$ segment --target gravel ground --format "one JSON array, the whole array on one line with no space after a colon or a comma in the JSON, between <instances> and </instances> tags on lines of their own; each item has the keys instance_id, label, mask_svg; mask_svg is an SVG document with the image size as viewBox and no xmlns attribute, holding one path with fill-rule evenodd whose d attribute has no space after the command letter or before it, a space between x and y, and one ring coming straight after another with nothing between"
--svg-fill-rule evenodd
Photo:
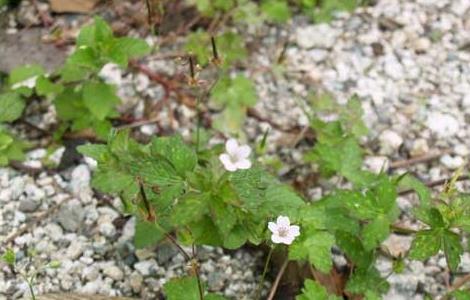
<instances>
[{"instance_id":1,"label":"gravel ground","mask_svg":"<svg viewBox=\"0 0 470 300\"><path fill-rule=\"evenodd\" d=\"M256 83L260 100L256 107L261 115L287 128L308 125L308 120L299 105L313 91L324 91L333 94L341 104L354 94L360 96L370 134L363 141L368 150L366 167L378 171L384 164L438 152L447 153L434 160L406 168L426 182L448 177L468 161L470 132L470 2L466 0L381 0L374 7L360 8L353 14L340 15L330 24L312 25L299 16L283 28L264 26L247 31L258 33L248 38L247 42L260 41L250 59L251 68L247 71ZM136 251L132 245L133 219L120 225L119 201L96 199L88 184L93 166L83 163L54 175L43 173L35 177L10 169L0 169L0 241L53 207L60 207L14 239L15 250L24 255L25 248L36 249L38 261L60 260L63 264L59 269L45 271L38 279L37 292L66 291L140 296L144 299L154 299L165 281L184 272L185 264L182 256L170 246L163 244L154 249ZM249 299L260 273L261 254L243 251L224 253L221 249L204 247L199 249L203 275L211 290L221 292L233 299ZM437 297L444 292L449 278L443 254L424 262L408 262L405 272L387 277L392 287L384 299L422 299L425 292ZM120 94L126 100L122 110L132 108L137 118L145 112L141 96L157 102L163 98L163 88L153 83L144 75L121 74L119 70L111 68L103 71L104 77L120 86ZM297 136L273 128L268 138L271 153L278 152L285 163L280 174L287 174L294 166L302 165L302 154L309 146L301 142L293 149ZM0 275L0 299L16 299L27 293L27 287L3 266ZM172 104L181 117L172 126L187 135L195 114L184 107ZM404 252L410 247L411 237L392 235L385 245L394 256ZM401 221L409 227L421 226L410 219L410 209L417 199L413 195L399 198L399 205L403 212ZM30 153L27 166L39 167L45 161L60 161L60 149L46 160L47 152L40 149ZM255 142L269 125L249 118L245 127L248 138ZM177 62L153 60L147 63L150 68L172 74L181 71ZM284 42L287 42L284 72L278 73L271 70L270 63L275 60ZM54 112L50 110L40 119L30 120L45 129L54 121ZM382 257L376 265L384 276L391 272L391 261ZM458 276L470 272L470 255L464 253ZM152 135L162 129L153 124L140 127L142 135ZM321 185L309 188L308 194L315 198L320 197L326 186ZM303 166L298 177L305 176L309 169ZM406 169L390 168L390 172L402 173ZM470 189L469 183L459 183L461 188ZM168 115L162 114L162 120L168 120Z\"/></svg>"}]
</instances>

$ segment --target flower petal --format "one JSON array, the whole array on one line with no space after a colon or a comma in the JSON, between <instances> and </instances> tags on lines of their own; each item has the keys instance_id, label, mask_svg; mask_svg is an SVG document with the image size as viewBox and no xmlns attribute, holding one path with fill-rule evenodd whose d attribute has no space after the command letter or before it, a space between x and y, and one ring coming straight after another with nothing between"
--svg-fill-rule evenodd
<instances>
[{"instance_id":1,"label":"flower petal","mask_svg":"<svg viewBox=\"0 0 470 300\"><path fill-rule=\"evenodd\" d=\"M268 228L272 233L276 233L278 232L278 228L277 224L273 222L269 222L268 224Z\"/></svg>"},{"instance_id":2,"label":"flower petal","mask_svg":"<svg viewBox=\"0 0 470 300\"><path fill-rule=\"evenodd\" d=\"M230 155L237 157L239 146L238 147L238 142L234 139L228 139L225 145L226 149L226 152Z\"/></svg>"},{"instance_id":3,"label":"flower petal","mask_svg":"<svg viewBox=\"0 0 470 300\"><path fill-rule=\"evenodd\" d=\"M281 237L277 234L272 234L271 238L272 242L277 244L282 243L283 243L283 238Z\"/></svg>"},{"instance_id":4,"label":"flower petal","mask_svg":"<svg viewBox=\"0 0 470 300\"><path fill-rule=\"evenodd\" d=\"M277 225L280 227L289 227L290 225L290 221L288 217L284 216L278 216L277 221Z\"/></svg>"},{"instance_id":5,"label":"flower petal","mask_svg":"<svg viewBox=\"0 0 470 300\"><path fill-rule=\"evenodd\" d=\"M236 161L236 165L238 169L247 169L251 168L252 164L250 160L246 159L240 159L237 163Z\"/></svg>"},{"instance_id":6,"label":"flower petal","mask_svg":"<svg viewBox=\"0 0 470 300\"><path fill-rule=\"evenodd\" d=\"M233 163L232 162L229 155L225 153L224 153L219 156L219 160L221 161L224 166L224 167L227 171L231 171L232 172L237 170L237 166Z\"/></svg>"},{"instance_id":7,"label":"flower petal","mask_svg":"<svg viewBox=\"0 0 470 300\"><path fill-rule=\"evenodd\" d=\"M281 243L288 245L292 244L292 243L294 239L294 237L290 236L286 236L281 238Z\"/></svg>"},{"instance_id":8,"label":"flower petal","mask_svg":"<svg viewBox=\"0 0 470 300\"><path fill-rule=\"evenodd\" d=\"M300 235L300 230L299 226L295 225L291 225L289 229L289 235L294 236L292 237L296 237Z\"/></svg>"},{"instance_id":9,"label":"flower petal","mask_svg":"<svg viewBox=\"0 0 470 300\"><path fill-rule=\"evenodd\" d=\"M243 145L239 147L238 150L239 157L246 158L248 158L251 153L251 148L247 145Z\"/></svg>"}]
</instances>

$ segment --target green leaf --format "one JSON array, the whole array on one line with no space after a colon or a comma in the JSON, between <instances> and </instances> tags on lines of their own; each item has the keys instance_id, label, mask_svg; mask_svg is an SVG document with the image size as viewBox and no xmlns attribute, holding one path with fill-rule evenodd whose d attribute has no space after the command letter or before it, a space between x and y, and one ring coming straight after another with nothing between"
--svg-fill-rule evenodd
<instances>
[{"instance_id":1,"label":"green leaf","mask_svg":"<svg viewBox=\"0 0 470 300\"><path fill-rule=\"evenodd\" d=\"M87 47L85 48L79 48L74 51L68 58L64 67L61 73L63 80L65 77L66 81L81 80L87 73L85 72L90 71L97 72L101 68L103 64L100 59L98 54L91 48ZM79 68L84 68L89 70L82 70ZM70 72L73 74L66 74Z\"/></svg>"},{"instance_id":2,"label":"green leaf","mask_svg":"<svg viewBox=\"0 0 470 300\"><path fill-rule=\"evenodd\" d=\"M212 95L211 99L216 103L224 105L232 105L246 107L250 107L255 105L257 101L256 91L253 82L244 76L242 75L238 75L234 78L224 77L217 82L212 91Z\"/></svg>"},{"instance_id":3,"label":"green leaf","mask_svg":"<svg viewBox=\"0 0 470 300\"><path fill-rule=\"evenodd\" d=\"M362 268L366 268L372 263L373 257L373 253L366 250L360 240L355 236L343 231L338 231L335 235L336 240L337 244L350 260L351 260L357 265Z\"/></svg>"},{"instance_id":4,"label":"green leaf","mask_svg":"<svg viewBox=\"0 0 470 300\"><path fill-rule=\"evenodd\" d=\"M299 260L307 259L319 270L324 273L328 273L331 269L332 265L331 254L331 249L335 242L335 238L330 234L326 232L318 231L311 232L305 233L307 237L293 243L289 248L289 258Z\"/></svg>"},{"instance_id":5,"label":"green leaf","mask_svg":"<svg viewBox=\"0 0 470 300\"><path fill-rule=\"evenodd\" d=\"M420 260L424 260L432 256L437 254L441 246L442 231L436 230L425 230L417 233L410 250L409 255L410 258Z\"/></svg>"},{"instance_id":6,"label":"green leaf","mask_svg":"<svg viewBox=\"0 0 470 300\"><path fill-rule=\"evenodd\" d=\"M460 262L460 257L463 253L463 248L461 244L459 235L453 232L446 230L443 235L442 240L442 245L446 258L447 263L449 267L452 271L456 271Z\"/></svg>"},{"instance_id":7,"label":"green leaf","mask_svg":"<svg viewBox=\"0 0 470 300\"><path fill-rule=\"evenodd\" d=\"M263 200L265 196L265 192L268 185L263 181L263 177L266 176L262 170L255 167L253 167L247 170L239 170L231 174L230 181L237 194L242 202L242 206L250 211L257 212L263 208Z\"/></svg>"},{"instance_id":8,"label":"green leaf","mask_svg":"<svg viewBox=\"0 0 470 300\"><path fill-rule=\"evenodd\" d=\"M266 190L265 200L263 205L265 205L267 210L269 210L273 213L280 215L282 214L292 217L299 213L299 209L306 203L295 192L286 185L279 184L277 185L270 185Z\"/></svg>"},{"instance_id":9,"label":"green leaf","mask_svg":"<svg viewBox=\"0 0 470 300\"><path fill-rule=\"evenodd\" d=\"M45 72L43 68L39 65L25 65L19 67L12 70L9 76L9 84L10 86L24 81L36 76L43 75Z\"/></svg>"},{"instance_id":10,"label":"green leaf","mask_svg":"<svg viewBox=\"0 0 470 300\"><path fill-rule=\"evenodd\" d=\"M419 197L421 206L425 207L429 207L431 198L431 193L428 187L422 182L415 177L409 174L408 174L406 175L400 179L399 183L399 187L405 189L411 189L415 190Z\"/></svg>"},{"instance_id":11,"label":"green leaf","mask_svg":"<svg viewBox=\"0 0 470 300\"><path fill-rule=\"evenodd\" d=\"M170 137L159 137L152 140L151 149L152 155L158 156L162 156L167 159L172 165L180 176L185 176L185 173L192 171L195 167L197 163L197 156L195 152L192 148L185 144L180 136L174 136Z\"/></svg>"},{"instance_id":12,"label":"green leaf","mask_svg":"<svg viewBox=\"0 0 470 300\"><path fill-rule=\"evenodd\" d=\"M198 194L190 192L185 195L179 199L172 212L171 216L173 223L181 226L198 220L208 211L208 202L210 199L210 195L205 193L203 194Z\"/></svg>"},{"instance_id":13,"label":"green leaf","mask_svg":"<svg viewBox=\"0 0 470 300\"><path fill-rule=\"evenodd\" d=\"M184 277L178 278L173 279L164 285L163 289L167 300L199 300L199 294L198 283L196 277Z\"/></svg>"},{"instance_id":14,"label":"green leaf","mask_svg":"<svg viewBox=\"0 0 470 300\"><path fill-rule=\"evenodd\" d=\"M381 277L379 272L373 267L370 267L366 269L357 269L353 275L348 281L346 288L347 291L356 294L360 294L369 293L373 292L377 294L383 294L387 292L389 288L389 284L385 279Z\"/></svg>"},{"instance_id":15,"label":"green leaf","mask_svg":"<svg viewBox=\"0 0 470 300\"><path fill-rule=\"evenodd\" d=\"M262 2L261 6L261 10L266 16L268 20L281 23L286 22L291 16L290 10L287 1L279 0L266 0Z\"/></svg>"},{"instance_id":16,"label":"green leaf","mask_svg":"<svg viewBox=\"0 0 470 300\"><path fill-rule=\"evenodd\" d=\"M118 49L124 53L127 57L132 58L137 58L146 55L150 53L151 49L147 42L141 39L129 37L123 37L118 39L117 40L114 47L113 48Z\"/></svg>"},{"instance_id":17,"label":"green leaf","mask_svg":"<svg viewBox=\"0 0 470 300\"><path fill-rule=\"evenodd\" d=\"M0 94L0 122L10 122L14 121L20 117L21 117L23 111L25 106L25 102L18 94L13 92L8 92L10 93Z\"/></svg>"},{"instance_id":18,"label":"green leaf","mask_svg":"<svg viewBox=\"0 0 470 300\"><path fill-rule=\"evenodd\" d=\"M339 300L343 298L333 295L328 295L328 293L325 287L314 281L307 278L304 282L304 286L302 289L302 294L295 297L296 300Z\"/></svg>"},{"instance_id":19,"label":"green leaf","mask_svg":"<svg viewBox=\"0 0 470 300\"><path fill-rule=\"evenodd\" d=\"M81 145L77 147L77 151L82 154L92 158L98 161L98 162L103 160L106 153L107 155L108 151L108 147L106 145L100 144L92 144L88 143L90 144Z\"/></svg>"},{"instance_id":20,"label":"green leaf","mask_svg":"<svg viewBox=\"0 0 470 300\"><path fill-rule=\"evenodd\" d=\"M165 233L162 228L153 223L149 222L139 219L137 219L135 227L134 244L136 248L140 249L145 247L154 245L165 237Z\"/></svg>"},{"instance_id":21,"label":"green leaf","mask_svg":"<svg viewBox=\"0 0 470 300\"><path fill-rule=\"evenodd\" d=\"M71 120L79 118L81 116L88 116L89 113L82 100L82 95L71 88L66 88L63 92L58 95L54 100L54 104L58 115L60 119L65 120Z\"/></svg>"},{"instance_id":22,"label":"green leaf","mask_svg":"<svg viewBox=\"0 0 470 300\"><path fill-rule=\"evenodd\" d=\"M244 244L245 244L249 236L249 234L243 226L239 225L236 225L226 236L225 234L223 245L226 248L231 249L235 249L239 248Z\"/></svg>"},{"instance_id":23,"label":"green leaf","mask_svg":"<svg viewBox=\"0 0 470 300\"><path fill-rule=\"evenodd\" d=\"M113 38L113 33L111 27L100 17L95 17L93 24L82 27L76 42L78 48L82 46L96 47L100 44L105 43L109 41Z\"/></svg>"},{"instance_id":24,"label":"green leaf","mask_svg":"<svg viewBox=\"0 0 470 300\"><path fill-rule=\"evenodd\" d=\"M7 264L11 266L14 266L16 262L16 255L13 249L9 248L7 248L5 252L2 256L2 260Z\"/></svg>"},{"instance_id":25,"label":"green leaf","mask_svg":"<svg viewBox=\"0 0 470 300\"><path fill-rule=\"evenodd\" d=\"M452 296L456 299L454 300L470 300L470 291L466 290L459 290L452 292Z\"/></svg>"},{"instance_id":26,"label":"green leaf","mask_svg":"<svg viewBox=\"0 0 470 300\"><path fill-rule=\"evenodd\" d=\"M390 232L389 225L390 227L390 222L384 217L386 216L381 216L371 222L364 227L362 233L364 248L369 251L375 248L380 245L380 243L384 241L388 236Z\"/></svg>"},{"instance_id":27,"label":"green leaf","mask_svg":"<svg viewBox=\"0 0 470 300\"><path fill-rule=\"evenodd\" d=\"M2 260L7 264L11 266L14 266L16 262L16 256L15 251L12 250L14 249L9 248L7 249L6 249L2 256Z\"/></svg>"},{"instance_id":28,"label":"green leaf","mask_svg":"<svg viewBox=\"0 0 470 300\"><path fill-rule=\"evenodd\" d=\"M119 103L120 99L116 96L114 87L110 85L104 83L90 82L86 82L83 87L83 100L85 105L98 120L104 120L114 109L115 105Z\"/></svg>"},{"instance_id":29,"label":"green leaf","mask_svg":"<svg viewBox=\"0 0 470 300\"><path fill-rule=\"evenodd\" d=\"M62 92L64 88L61 84L56 84L52 82L47 78L44 76L39 76L36 82L36 90L38 95L43 96L48 96L58 94Z\"/></svg>"}]
</instances>

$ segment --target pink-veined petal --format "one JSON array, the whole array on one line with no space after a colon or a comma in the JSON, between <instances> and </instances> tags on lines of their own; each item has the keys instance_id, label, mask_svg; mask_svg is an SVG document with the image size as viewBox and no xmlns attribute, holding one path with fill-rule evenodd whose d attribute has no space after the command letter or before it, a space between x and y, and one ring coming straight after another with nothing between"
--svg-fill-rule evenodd
<instances>
[{"instance_id":1,"label":"pink-veined petal","mask_svg":"<svg viewBox=\"0 0 470 300\"><path fill-rule=\"evenodd\" d=\"M290 236L285 236L287 237L282 237L281 239L281 243L288 245L292 244L292 243L294 239L294 237Z\"/></svg>"},{"instance_id":2,"label":"pink-veined petal","mask_svg":"<svg viewBox=\"0 0 470 300\"><path fill-rule=\"evenodd\" d=\"M229 155L225 153L224 153L219 156L219 160L221 161L224 166L224 167L227 171L231 171L232 172L237 170L237 166L233 163L232 162Z\"/></svg>"},{"instance_id":3,"label":"pink-veined petal","mask_svg":"<svg viewBox=\"0 0 470 300\"><path fill-rule=\"evenodd\" d=\"M289 229L289 234L293 236L294 237L296 237L300 235L300 227L296 225L291 225Z\"/></svg>"},{"instance_id":4,"label":"pink-veined petal","mask_svg":"<svg viewBox=\"0 0 470 300\"><path fill-rule=\"evenodd\" d=\"M269 222L268 225L268 229L273 233L277 233L278 229L278 228L277 224L273 222Z\"/></svg>"},{"instance_id":5,"label":"pink-veined petal","mask_svg":"<svg viewBox=\"0 0 470 300\"><path fill-rule=\"evenodd\" d=\"M240 169L247 169L251 168L252 164L250 160L246 159L243 159L239 160L236 164L237 168Z\"/></svg>"},{"instance_id":6,"label":"pink-veined petal","mask_svg":"<svg viewBox=\"0 0 470 300\"><path fill-rule=\"evenodd\" d=\"M238 142L234 139L228 139L225 145L226 149L226 151L228 154L236 157L238 152L239 146L238 147Z\"/></svg>"},{"instance_id":7,"label":"pink-veined petal","mask_svg":"<svg viewBox=\"0 0 470 300\"><path fill-rule=\"evenodd\" d=\"M272 234L271 238L272 242L277 244L282 243L283 243L283 238L281 237L277 234Z\"/></svg>"},{"instance_id":8,"label":"pink-veined petal","mask_svg":"<svg viewBox=\"0 0 470 300\"><path fill-rule=\"evenodd\" d=\"M239 147L238 150L239 157L246 158L248 158L251 153L251 148L247 145L243 145Z\"/></svg>"},{"instance_id":9,"label":"pink-veined petal","mask_svg":"<svg viewBox=\"0 0 470 300\"><path fill-rule=\"evenodd\" d=\"M277 223L278 227L289 227L290 225L290 221L288 217L284 216L278 216L276 223Z\"/></svg>"}]
</instances>

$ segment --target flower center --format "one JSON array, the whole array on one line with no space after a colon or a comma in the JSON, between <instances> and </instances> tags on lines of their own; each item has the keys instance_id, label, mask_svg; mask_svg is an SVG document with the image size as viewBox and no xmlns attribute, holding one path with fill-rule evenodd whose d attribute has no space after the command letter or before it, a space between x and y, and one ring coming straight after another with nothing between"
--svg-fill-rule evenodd
<instances>
[{"instance_id":1,"label":"flower center","mask_svg":"<svg viewBox=\"0 0 470 300\"><path fill-rule=\"evenodd\" d=\"M238 155L234 154L229 154L230 161L233 163L237 163L240 159L239 159Z\"/></svg>"},{"instance_id":2,"label":"flower center","mask_svg":"<svg viewBox=\"0 0 470 300\"><path fill-rule=\"evenodd\" d=\"M284 237L288 236L289 230L287 227L279 227L278 229L278 233L280 237Z\"/></svg>"}]
</instances>

